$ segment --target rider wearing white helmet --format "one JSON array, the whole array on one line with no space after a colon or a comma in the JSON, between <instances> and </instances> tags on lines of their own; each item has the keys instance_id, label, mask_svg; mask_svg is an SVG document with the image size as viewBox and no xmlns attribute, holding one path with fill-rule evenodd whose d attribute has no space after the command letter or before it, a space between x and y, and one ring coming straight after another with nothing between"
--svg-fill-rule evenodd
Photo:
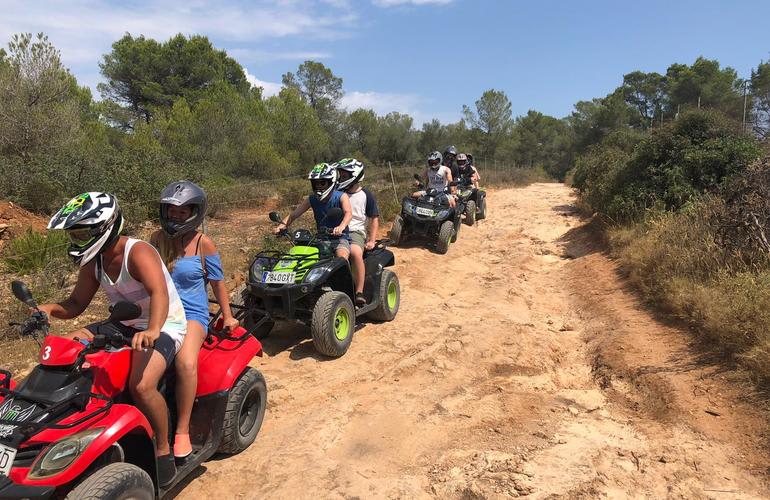
<instances>
[{"instance_id":1,"label":"rider wearing white helmet","mask_svg":"<svg viewBox=\"0 0 770 500\"><path fill-rule=\"evenodd\" d=\"M338 174L337 169L327 163L319 163L308 173L308 178L311 182L312 194L305 198L295 210L290 214L274 229L274 233L278 234L308 210L312 207L317 226L320 230L322 225L331 229L334 237L330 242L337 256L348 259L350 254L350 238L348 232L348 225L352 218L350 202L348 195L341 191L336 190L338 183ZM343 212L343 217L335 221L329 221L325 220L327 212L333 208L340 208Z\"/></svg>"},{"instance_id":2,"label":"rider wearing white helmet","mask_svg":"<svg viewBox=\"0 0 770 500\"><path fill-rule=\"evenodd\" d=\"M457 204L453 195L454 187L450 185L453 181L453 176L450 169L446 166L441 164L442 160L442 155L437 151L433 151L428 157L427 161L428 165L423 176L423 183L425 190L418 191L412 194L412 197L418 198L426 194L427 190L433 189L446 194L450 206L453 207Z\"/></svg>"},{"instance_id":3,"label":"rider wearing white helmet","mask_svg":"<svg viewBox=\"0 0 770 500\"><path fill-rule=\"evenodd\" d=\"M339 178L338 189L346 192L350 199L352 214L352 219L349 226L351 241L351 262L353 266L356 289L356 305L361 306L366 304L364 293L365 270L363 256L365 250L370 250L374 248L379 226L379 212L376 199L372 193L361 184L365 176L363 163L353 158L345 158L334 164L338 172ZM367 233L367 222L371 223Z\"/></svg>"},{"instance_id":4,"label":"rider wearing white helmet","mask_svg":"<svg viewBox=\"0 0 770 500\"><path fill-rule=\"evenodd\" d=\"M69 254L80 267L76 284L69 297L61 302L40 305L39 309L50 317L61 319L72 319L83 313L100 287L105 291L112 305L124 299L135 303L141 308L141 315L136 319L102 325L99 329L109 328L131 340L133 351L128 386L134 402L147 417L154 430L159 484L163 486L169 483L175 475L174 457L170 452L168 436L168 410L165 400L157 390L158 382L171 364L186 335L186 318L182 303L172 280L157 251L146 242L120 235L123 224L123 217L116 198L108 193L88 192L73 198L52 217L47 228L64 230L70 238ZM86 342L94 338L98 322L65 335Z\"/></svg>"}]
</instances>

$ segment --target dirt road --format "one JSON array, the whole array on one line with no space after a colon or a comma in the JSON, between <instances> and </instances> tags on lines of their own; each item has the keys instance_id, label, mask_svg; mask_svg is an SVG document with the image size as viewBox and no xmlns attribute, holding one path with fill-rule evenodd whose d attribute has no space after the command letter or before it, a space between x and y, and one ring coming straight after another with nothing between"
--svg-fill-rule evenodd
<instances>
[{"instance_id":1,"label":"dirt road","mask_svg":"<svg viewBox=\"0 0 770 500\"><path fill-rule=\"evenodd\" d=\"M624 287L612 262L600 252L572 208L571 190L559 184L538 184L522 189L499 190L490 194L490 219L464 229L446 257L418 247L395 250L402 291L401 310L392 324L363 324L346 356L337 360L318 359L303 327L282 328L264 342L268 356L255 363L267 377L270 397L267 417L255 444L240 455L206 463L200 474L177 490L178 498L413 498L598 497L749 498L768 497L767 416L741 400L732 373L700 357L680 330L656 322Z\"/></svg>"}]
</instances>

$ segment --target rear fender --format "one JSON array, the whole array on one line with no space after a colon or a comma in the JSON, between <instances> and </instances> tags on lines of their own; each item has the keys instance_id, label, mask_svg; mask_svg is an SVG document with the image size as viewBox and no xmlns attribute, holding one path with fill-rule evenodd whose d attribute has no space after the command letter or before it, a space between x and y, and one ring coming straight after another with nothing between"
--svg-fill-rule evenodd
<instances>
[{"instance_id":1,"label":"rear fender","mask_svg":"<svg viewBox=\"0 0 770 500\"><path fill-rule=\"evenodd\" d=\"M218 339L211 343L207 342L202 346L199 356L198 373L198 381L196 397L202 396L221 391L230 391L236 380L254 357L262 353L262 344L250 334L243 339L238 341L226 338Z\"/></svg>"},{"instance_id":2,"label":"rear fender","mask_svg":"<svg viewBox=\"0 0 770 500\"><path fill-rule=\"evenodd\" d=\"M129 434L143 436L148 442L152 443L153 432L149 423L144 415L134 406L123 404L114 404L105 416L95 421L89 428L103 428L102 432L91 442L83 453L67 468L63 472L47 478L34 480L26 478L28 469L22 469L24 477L14 477L15 470L11 472L12 479L16 482L21 484L41 486L61 486L79 478L82 473L117 442ZM45 451L44 449L36 460L40 459Z\"/></svg>"}]
</instances>

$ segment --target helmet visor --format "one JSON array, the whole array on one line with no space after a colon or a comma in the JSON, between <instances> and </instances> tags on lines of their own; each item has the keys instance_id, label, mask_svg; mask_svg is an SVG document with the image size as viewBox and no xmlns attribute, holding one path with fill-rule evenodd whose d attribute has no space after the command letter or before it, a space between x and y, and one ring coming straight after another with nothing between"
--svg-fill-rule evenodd
<instances>
[{"instance_id":1,"label":"helmet visor","mask_svg":"<svg viewBox=\"0 0 770 500\"><path fill-rule=\"evenodd\" d=\"M435 166L439 164L439 160L437 159L430 159L429 158L428 163L431 166Z\"/></svg>"},{"instance_id":2,"label":"helmet visor","mask_svg":"<svg viewBox=\"0 0 770 500\"><path fill-rule=\"evenodd\" d=\"M311 181L311 185L313 190L316 191L322 191L328 189L331 185L331 181L327 179L317 179Z\"/></svg>"},{"instance_id":3,"label":"helmet visor","mask_svg":"<svg viewBox=\"0 0 770 500\"><path fill-rule=\"evenodd\" d=\"M463 166L467 164L467 161L465 160L457 160L457 164L460 166Z\"/></svg>"},{"instance_id":4,"label":"helmet visor","mask_svg":"<svg viewBox=\"0 0 770 500\"><path fill-rule=\"evenodd\" d=\"M72 244L78 247L83 247L87 245L93 241L95 237L89 229L72 229L65 231L69 238Z\"/></svg>"}]
</instances>

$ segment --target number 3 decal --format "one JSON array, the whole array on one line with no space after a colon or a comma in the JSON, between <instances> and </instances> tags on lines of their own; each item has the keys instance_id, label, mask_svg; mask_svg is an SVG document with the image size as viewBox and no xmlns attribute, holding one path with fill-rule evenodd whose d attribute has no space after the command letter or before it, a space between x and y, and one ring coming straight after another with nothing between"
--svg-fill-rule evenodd
<instances>
[{"instance_id":1,"label":"number 3 decal","mask_svg":"<svg viewBox=\"0 0 770 500\"><path fill-rule=\"evenodd\" d=\"M42 356L42 360L47 360L50 358L51 350L52 349L51 346L46 346L43 352Z\"/></svg>"}]
</instances>

